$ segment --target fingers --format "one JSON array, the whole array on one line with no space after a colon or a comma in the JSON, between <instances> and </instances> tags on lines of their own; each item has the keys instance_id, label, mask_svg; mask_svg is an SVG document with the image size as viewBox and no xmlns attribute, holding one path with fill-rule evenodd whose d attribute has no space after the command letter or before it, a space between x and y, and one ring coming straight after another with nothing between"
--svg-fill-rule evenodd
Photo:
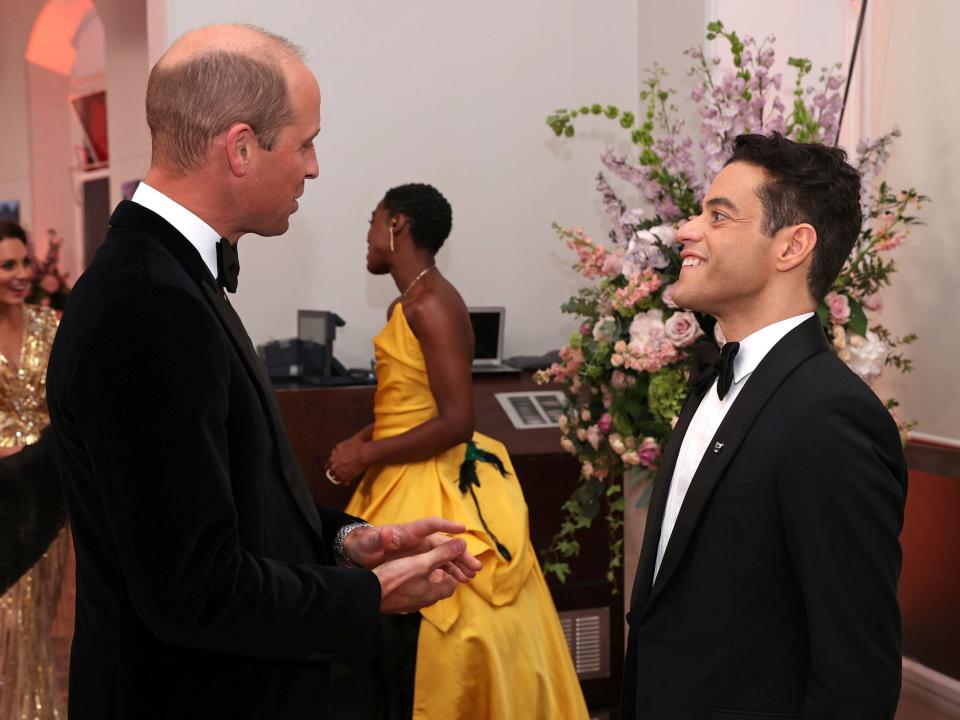
<instances>
[{"instance_id":1,"label":"fingers","mask_svg":"<svg viewBox=\"0 0 960 720\"><path fill-rule=\"evenodd\" d=\"M483 568L481 561L469 552L464 552L463 554L456 562L459 567L466 572L470 573L470 577L472 577Z\"/></svg>"},{"instance_id":2,"label":"fingers","mask_svg":"<svg viewBox=\"0 0 960 720\"><path fill-rule=\"evenodd\" d=\"M458 582L465 583L475 574L468 575L455 563L450 562L443 567L447 574L451 576Z\"/></svg>"},{"instance_id":3,"label":"fingers","mask_svg":"<svg viewBox=\"0 0 960 720\"><path fill-rule=\"evenodd\" d=\"M423 565L427 567L431 566L441 568L448 563L457 559L466 552L466 541L460 538L452 538L446 542L419 556L422 560Z\"/></svg>"},{"instance_id":4,"label":"fingers","mask_svg":"<svg viewBox=\"0 0 960 720\"><path fill-rule=\"evenodd\" d=\"M450 534L456 534L464 532L466 528L463 524L435 516L423 518L396 526L405 530L418 537L422 538L438 532Z\"/></svg>"}]
</instances>

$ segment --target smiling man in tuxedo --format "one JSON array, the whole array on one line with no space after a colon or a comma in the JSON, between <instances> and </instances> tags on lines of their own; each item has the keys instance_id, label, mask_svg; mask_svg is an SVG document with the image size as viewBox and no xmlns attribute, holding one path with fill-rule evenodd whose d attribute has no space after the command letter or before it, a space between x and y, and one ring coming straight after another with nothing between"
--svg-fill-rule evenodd
<instances>
[{"instance_id":1,"label":"smiling man in tuxedo","mask_svg":"<svg viewBox=\"0 0 960 720\"><path fill-rule=\"evenodd\" d=\"M319 172L313 142L320 128L320 93L315 79L289 41L256 28L230 25L203 28L179 39L151 71L147 93L147 117L153 140L152 165L144 183L112 213L107 239L73 291L51 354L48 395L58 465L68 500L77 555L77 622L70 665L70 717L80 720L172 718L324 718L329 658L363 652L374 635L380 613L411 612L448 595L480 567L463 542L440 533L462 532L463 526L434 518L378 529L314 503L295 459L265 370L223 290L236 291L239 264L234 246L243 234L277 235L285 232L305 183Z\"/></svg>"},{"instance_id":2,"label":"smiling man in tuxedo","mask_svg":"<svg viewBox=\"0 0 960 720\"><path fill-rule=\"evenodd\" d=\"M861 228L860 179L839 148L794 143L780 136L738 136L732 156L704 196L701 213L679 228L683 265L673 297L680 306L715 316L727 340L713 369L689 395L664 454L654 486L631 603L623 695L623 719L680 720L885 720L894 717L901 682L900 623L896 592L901 562L899 540L908 477L896 425L876 396L832 353L815 309L841 270Z\"/></svg>"}]
</instances>

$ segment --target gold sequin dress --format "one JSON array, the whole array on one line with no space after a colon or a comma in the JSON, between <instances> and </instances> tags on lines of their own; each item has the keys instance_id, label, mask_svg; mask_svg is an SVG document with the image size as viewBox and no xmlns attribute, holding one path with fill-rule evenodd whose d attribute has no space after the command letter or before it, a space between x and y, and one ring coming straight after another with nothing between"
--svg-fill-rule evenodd
<instances>
[{"instance_id":1,"label":"gold sequin dress","mask_svg":"<svg viewBox=\"0 0 960 720\"><path fill-rule=\"evenodd\" d=\"M63 529L37 563L0 598L0 720L65 720L66 714L55 679L50 633L59 598L67 552L67 530ZM13 364L0 353L0 447L7 448L28 445L37 441L41 431L49 422L46 401L46 372L50 350L58 324L58 313L47 308L23 305L23 341L18 365Z\"/></svg>"}]
</instances>

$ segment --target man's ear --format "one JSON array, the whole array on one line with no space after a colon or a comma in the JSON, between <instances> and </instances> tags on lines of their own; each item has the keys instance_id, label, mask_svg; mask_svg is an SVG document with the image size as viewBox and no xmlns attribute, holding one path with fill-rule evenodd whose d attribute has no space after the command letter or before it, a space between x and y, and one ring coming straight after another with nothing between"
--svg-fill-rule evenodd
<instances>
[{"instance_id":1,"label":"man's ear","mask_svg":"<svg viewBox=\"0 0 960 720\"><path fill-rule=\"evenodd\" d=\"M797 225L784 228L781 232L785 234L780 252L777 258L776 265L777 271L788 272L805 263L812 254L817 243L817 237L815 228L807 222Z\"/></svg>"},{"instance_id":2,"label":"man's ear","mask_svg":"<svg viewBox=\"0 0 960 720\"><path fill-rule=\"evenodd\" d=\"M398 213L389 218L388 224L392 227L395 234L400 234L408 225L408 217L403 213Z\"/></svg>"},{"instance_id":3,"label":"man's ear","mask_svg":"<svg viewBox=\"0 0 960 720\"><path fill-rule=\"evenodd\" d=\"M237 123L228 128L225 134L225 149L228 163L233 174L237 177L245 176L249 172L252 153L257 145L257 141L252 128L246 123Z\"/></svg>"}]
</instances>

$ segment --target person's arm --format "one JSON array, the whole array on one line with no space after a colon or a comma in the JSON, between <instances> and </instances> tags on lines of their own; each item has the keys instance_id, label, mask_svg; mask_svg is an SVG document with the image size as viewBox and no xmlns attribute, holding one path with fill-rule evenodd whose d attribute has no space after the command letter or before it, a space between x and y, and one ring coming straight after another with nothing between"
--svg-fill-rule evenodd
<instances>
[{"instance_id":1,"label":"person's arm","mask_svg":"<svg viewBox=\"0 0 960 720\"><path fill-rule=\"evenodd\" d=\"M162 642L263 658L299 661L363 652L373 638L382 593L378 578L371 571L288 562L258 555L241 544L233 484L237 470L230 467L229 443L243 441L230 407L232 346L203 300L177 288L153 286L138 291L110 310L88 340L72 385L77 395L70 404L85 432L85 441L97 486L82 489L110 541L131 602L143 622Z\"/></svg>"},{"instance_id":2,"label":"person's arm","mask_svg":"<svg viewBox=\"0 0 960 720\"><path fill-rule=\"evenodd\" d=\"M332 453L328 468L340 482L349 482L368 466L417 462L435 456L471 438L474 430L473 392L471 375L472 339L468 315L460 303L445 301L435 295L428 295L411 310L407 320L418 339L425 359L430 388L437 405L437 416L400 435L373 441L356 436L338 445Z\"/></svg>"},{"instance_id":3,"label":"person's arm","mask_svg":"<svg viewBox=\"0 0 960 720\"><path fill-rule=\"evenodd\" d=\"M878 402L849 396L814 410L797 422L788 455L783 461L778 481L787 545L802 588L808 626L811 669L802 716L804 720L839 718L846 720L874 720L893 717L899 696L901 673L900 619L896 593L901 564L901 550L898 539L902 525L907 477L895 424Z\"/></svg>"}]
</instances>

